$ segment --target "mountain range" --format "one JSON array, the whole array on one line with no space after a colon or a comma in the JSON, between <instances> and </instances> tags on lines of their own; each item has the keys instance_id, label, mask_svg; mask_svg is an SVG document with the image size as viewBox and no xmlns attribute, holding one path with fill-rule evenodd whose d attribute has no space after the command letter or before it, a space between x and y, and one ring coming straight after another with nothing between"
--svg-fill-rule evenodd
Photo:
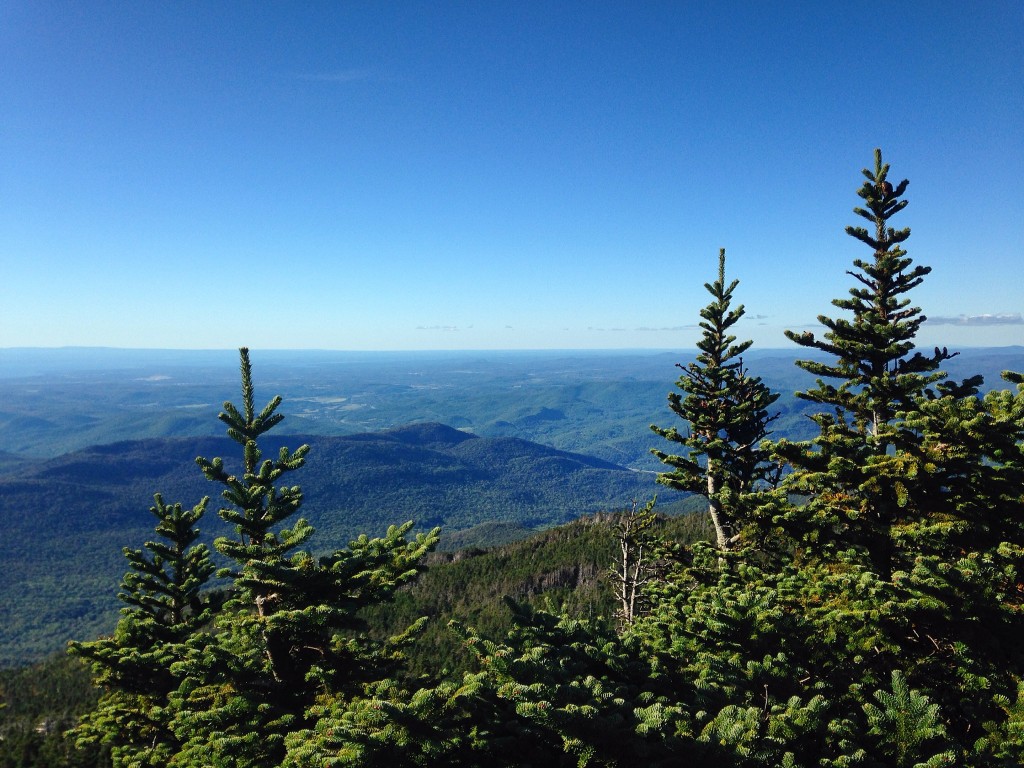
<instances>
[{"instance_id":1,"label":"mountain range","mask_svg":"<svg viewBox=\"0 0 1024 768\"><path fill-rule=\"evenodd\" d=\"M227 438L191 437L129 441L88 448L45 460L20 459L16 468L0 475L0 516L5 530L0 545L0 666L25 661L57 650L70 638L87 638L111 629L116 617L116 585L125 568L121 547L139 548L152 535L153 517L147 512L156 491L167 501L192 506L205 495L215 494L200 527L207 541L231 532L217 515L219 489L204 479L194 462L196 456L223 457L228 470L239 464L240 447ZM657 489L652 474L511 437L483 438L436 422L404 426L380 432L340 436L280 436L266 439L263 449L269 456L285 444L293 449L306 442L311 448L306 465L288 479L304 488L305 501L301 513L317 530L309 549L322 552L340 548L361 533L381 535L388 525L415 519L418 529L440 526L461 543L466 543L466 530L486 521L526 530L561 524L586 514L624 507L633 499L650 497ZM682 496L662 490L661 498L678 502Z\"/></svg>"},{"instance_id":2,"label":"mountain range","mask_svg":"<svg viewBox=\"0 0 1024 768\"><path fill-rule=\"evenodd\" d=\"M359 534L379 535L391 524L414 519L420 528L443 525L445 548L504 541L659 492L659 507L685 504L654 484L653 472L663 468L648 452L659 441L647 425L674 423L665 398L690 355L667 352L564 352L352 353L320 351L265 351L254 355L258 401L268 392L283 394L288 435L267 440L266 451L308 443L312 448L307 466L294 476L307 495L303 513L319 531L309 545L319 551L337 549ZM236 355L224 351L0 349L0 622L0 665L16 664L58 650L69 637L87 638L111 629L117 612L116 585L125 567L121 547L140 547L152 534L151 502L154 492L189 506L218 490L204 480L194 463L195 456L236 458L239 447L222 436L216 414L225 398L237 395ZM814 429L806 414L815 407L792 394L813 385L813 378L794 365L793 352L751 351L743 362L780 394L773 436L804 440ZM954 380L981 371L988 387L1001 387L1000 370L1024 370L1024 347L966 350L945 365ZM216 513L216 497L201 526L208 541L229 532Z\"/></svg>"}]
</instances>

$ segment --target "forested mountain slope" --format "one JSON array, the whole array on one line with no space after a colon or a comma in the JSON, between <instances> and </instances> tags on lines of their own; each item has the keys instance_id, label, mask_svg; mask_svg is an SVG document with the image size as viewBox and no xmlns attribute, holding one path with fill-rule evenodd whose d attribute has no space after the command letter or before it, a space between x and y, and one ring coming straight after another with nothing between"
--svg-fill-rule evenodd
<instances>
[{"instance_id":1,"label":"forested mountain slope","mask_svg":"<svg viewBox=\"0 0 1024 768\"><path fill-rule=\"evenodd\" d=\"M568 613L587 618L612 615L614 605L606 574L616 555L617 546L609 515L588 517L531 535L511 544L430 555L421 578L398 593L394 601L365 613L368 627L383 635L420 616L431 617L425 632L409 651L412 673L441 672L455 678L474 663L446 623L453 618L461 618L488 632L503 633L511 627L512 613L503 600L507 595L531 605L557 605ZM0 701L8 705L0 711L0 765L61 767L106 765L100 752L74 752L70 744L59 739L59 732L72 726L80 714L94 706L99 694L79 662L59 652L32 666L0 671ZM682 515L659 519L657 531L663 536L685 544L708 534L706 517ZM486 524L490 536L496 527L510 531L514 526ZM526 529L516 528L514 535L521 535Z\"/></svg>"},{"instance_id":2,"label":"forested mountain slope","mask_svg":"<svg viewBox=\"0 0 1024 768\"><path fill-rule=\"evenodd\" d=\"M123 569L122 546L138 546L152 535L152 517L147 511L156 490L169 502L180 501L189 507L211 493L215 509L217 490L205 480L194 463L195 456L224 456L227 468L237 461L230 439L209 437L142 440L89 448L50 460L30 462L0 476L0 515L5 531L0 548L0 665L20 662L60 649L68 638L95 635L112 628L117 606L113 586ZM414 520L421 529L439 525L452 533L489 521L530 528L560 524L585 514L628 504L631 499L651 495L652 477L583 455L567 453L516 438L482 438L438 424L416 424L383 432L345 436L269 436L268 451L310 443L312 459L301 472L305 516L317 530L316 549L326 551L346 545L350 538L364 532L382 532L388 525ZM227 526L211 513L201 527L206 540L228 533Z\"/></svg>"}]
</instances>

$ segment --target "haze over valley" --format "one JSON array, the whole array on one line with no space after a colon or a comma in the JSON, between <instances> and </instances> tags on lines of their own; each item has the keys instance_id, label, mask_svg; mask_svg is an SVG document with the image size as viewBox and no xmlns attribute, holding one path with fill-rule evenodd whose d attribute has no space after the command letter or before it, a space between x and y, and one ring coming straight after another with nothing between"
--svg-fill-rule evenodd
<instances>
[{"instance_id":1,"label":"haze over valley","mask_svg":"<svg viewBox=\"0 0 1024 768\"><path fill-rule=\"evenodd\" d=\"M380 353L258 351L254 353L256 396L261 403L281 393L285 418L270 446L312 444L310 459L295 479L306 492L305 514L317 529L320 550L340 547L361 533L381 534L388 525L414 520L420 528L442 525L442 548L487 542L497 523L512 538L658 494L660 510L685 509L685 497L654 484L660 465L648 452L661 441L646 425L674 423L665 399L687 354L664 351L602 352L597 351ZM68 638L109 631L117 613L113 585L123 570L122 546L140 546L151 534L150 506L155 492L190 506L214 491L194 466L195 455L222 456L230 463L235 451L216 416L224 400L238 401L236 354L232 351L72 349L0 349L0 515L6 530L0 545L0 664L22 661L60 649ZM808 408L792 394L814 382L793 365L794 352L750 351L747 366L780 394L775 436L806 437L809 432ZM989 386L1000 386L999 371L1024 368L1024 347L967 350L947 365L954 378L962 371L983 372ZM210 514L202 527L208 540L224 533L222 522ZM56 578L49 564L61 559L74 579Z\"/></svg>"}]
</instances>

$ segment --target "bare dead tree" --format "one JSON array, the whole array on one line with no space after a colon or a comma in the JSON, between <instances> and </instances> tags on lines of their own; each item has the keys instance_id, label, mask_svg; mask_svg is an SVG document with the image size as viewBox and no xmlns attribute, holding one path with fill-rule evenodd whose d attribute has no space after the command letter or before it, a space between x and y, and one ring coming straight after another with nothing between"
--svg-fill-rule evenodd
<instances>
[{"instance_id":1,"label":"bare dead tree","mask_svg":"<svg viewBox=\"0 0 1024 768\"><path fill-rule=\"evenodd\" d=\"M655 575L651 552L654 540L649 531L656 519L653 511L656 501L654 497L641 507L637 500L633 500L630 508L619 513L614 519L613 527L619 546L619 557L610 570L610 574L619 606L615 614L621 628L630 625L643 610L643 588Z\"/></svg>"}]
</instances>

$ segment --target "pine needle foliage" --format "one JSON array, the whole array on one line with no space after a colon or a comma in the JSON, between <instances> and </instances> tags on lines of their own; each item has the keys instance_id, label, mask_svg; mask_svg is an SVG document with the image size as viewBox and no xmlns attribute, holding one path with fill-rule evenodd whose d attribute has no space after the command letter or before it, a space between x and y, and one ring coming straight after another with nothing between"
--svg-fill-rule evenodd
<instances>
[{"instance_id":1,"label":"pine needle foliage","mask_svg":"<svg viewBox=\"0 0 1024 768\"><path fill-rule=\"evenodd\" d=\"M673 702L674 693L670 679L653 680L640 652L605 623L577 620L545 610L536 610L508 601L515 618L515 627L502 642L491 641L454 621L452 627L477 656L481 670L474 714L487 738L487 765L579 766L674 765L694 741L674 728L682 713Z\"/></svg>"},{"instance_id":2,"label":"pine needle foliage","mask_svg":"<svg viewBox=\"0 0 1024 768\"><path fill-rule=\"evenodd\" d=\"M925 318L908 296L931 270L914 264L903 249L911 231L890 227L890 219L906 209L906 180L893 187L879 151L873 169L867 170L855 213L874 226L848 228L846 232L872 250L872 258L855 260L850 297L833 302L847 317L820 317L825 336L789 333L790 339L820 354L798 364L819 377L817 387L799 395L823 407L814 417L820 434L808 443L775 442L762 448L786 470L779 488L750 488L727 501L725 514L744 515L746 533L730 550L695 546L678 550L663 579L648 592L652 610L629 630L653 656L656 668L668 670L694 691L685 728L700 741L728 745L736 765L1011 765L1021 757L1019 688L1024 671L1022 590L1024 391L1020 374L1004 374L1018 388L979 395L980 376L952 383L940 367L956 353L915 351L914 340Z\"/></svg>"},{"instance_id":3,"label":"pine needle foliage","mask_svg":"<svg viewBox=\"0 0 1024 768\"><path fill-rule=\"evenodd\" d=\"M733 294L740 281L726 282L724 248L719 253L718 280L704 285L713 300L700 311L703 334L697 345L699 352L694 362L676 365L683 371L675 386L681 391L668 393L669 408L686 423L682 431L677 427L663 428L651 425L653 431L678 446L679 455L653 449L651 453L672 469L658 475L658 482L668 487L701 495L708 499L708 512L714 526L718 548L724 551L736 543L743 520L737 498L769 477L772 469L759 445L768 436L768 426L777 416L767 411L778 398L758 377L750 376L741 355L753 345L751 340L739 342L730 330L745 314L744 306L732 307Z\"/></svg>"},{"instance_id":4,"label":"pine needle foliage","mask_svg":"<svg viewBox=\"0 0 1024 768\"><path fill-rule=\"evenodd\" d=\"M903 674L895 669L891 677L891 691L879 690L874 693L875 702L866 702L863 706L870 725L869 734L878 737L877 755L886 757L886 764L899 768L936 768L955 764L955 754L952 750L938 753L926 759L921 759L929 742L940 742L945 733L945 728L940 718L938 705L930 703L927 697L910 688Z\"/></svg>"},{"instance_id":5,"label":"pine needle foliage","mask_svg":"<svg viewBox=\"0 0 1024 768\"><path fill-rule=\"evenodd\" d=\"M931 270L914 264L904 249L911 230L891 228L889 219L906 209L906 179L895 185L888 181L889 169L876 149L874 168L865 170L856 214L872 222L872 228L847 227L847 233L873 250L872 258L855 260L850 297L832 302L849 316L840 319L818 318L827 329L822 340L810 333L787 333L793 341L834 359L801 361L797 364L820 377L815 388L799 395L827 408L815 416L820 435L808 443L777 442L772 449L791 469L779 494L757 512L763 540L773 539L775 557L792 559L799 573L820 573L818 579L801 578L790 607L806 618L817 641L807 647L816 682L829 690L840 708L871 712L876 724L856 728L869 734L878 729L875 706L865 693L904 682L936 708L944 727L919 743L943 741L935 754L955 754L955 763L988 765L993 757L973 754L974 734L981 723L1000 720L995 696L1011 697L1024 670L1024 656L1014 639L1023 630L1019 584L1024 540L1020 452L1024 434L1020 396L1004 389L979 397L980 376L952 383L940 366L955 355L944 348L928 353L916 352L913 342L925 318L908 296ZM894 755L900 764L932 764L933 756L907 752Z\"/></svg>"},{"instance_id":6,"label":"pine needle foliage","mask_svg":"<svg viewBox=\"0 0 1024 768\"><path fill-rule=\"evenodd\" d=\"M205 498L191 509L184 509L180 503L166 504L158 492L150 511L157 519L156 531L160 540L146 542L142 550L124 549L130 568L123 578L119 598L127 604L113 636L86 643L72 642L68 651L88 662L103 693L96 710L87 715L73 733L81 746L99 743L110 747L114 766L164 766L180 745L170 726L169 698L180 682L171 666L185 656L185 644L211 617L210 595L202 591L215 569L206 546L195 543L200 531L195 527L203 515L209 499Z\"/></svg>"},{"instance_id":7,"label":"pine needle foliage","mask_svg":"<svg viewBox=\"0 0 1024 768\"><path fill-rule=\"evenodd\" d=\"M171 543L147 543L145 552L126 551L132 571L124 579L122 598L130 605L113 638L73 645L72 651L89 659L108 692L79 728L79 738L109 742L116 766L240 766L321 765L325 748L337 765L338 755L392 751L404 742L399 725L427 716L445 690L409 692L394 683L403 664L403 650L422 628L425 618L387 641L369 639L359 613L366 606L385 601L419 574L419 562L437 543L439 530L412 535L412 522L390 527L383 538L359 537L346 548L318 558L300 548L314 531L302 518L285 527L302 506L302 488L283 481L302 466L309 448L280 449L276 457L264 459L259 440L282 420L277 396L257 413L248 350L241 349L242 407L226 402L220 417L242 452L236 472L222 458L196 460L205 477L222 486L220 517L234 528L234 535L217 538L214 546L229 564L218 572L229 598L215 609L202 587L215 569L205 546L190 546L198 534L194 527L206 508L207 499L189 511L156 498L157 532ZM395 723L383 725L362 715L380 705L394 715ZM335 723L346 723L344 744L335 749Z\"/></svg>"}]
</instances>

